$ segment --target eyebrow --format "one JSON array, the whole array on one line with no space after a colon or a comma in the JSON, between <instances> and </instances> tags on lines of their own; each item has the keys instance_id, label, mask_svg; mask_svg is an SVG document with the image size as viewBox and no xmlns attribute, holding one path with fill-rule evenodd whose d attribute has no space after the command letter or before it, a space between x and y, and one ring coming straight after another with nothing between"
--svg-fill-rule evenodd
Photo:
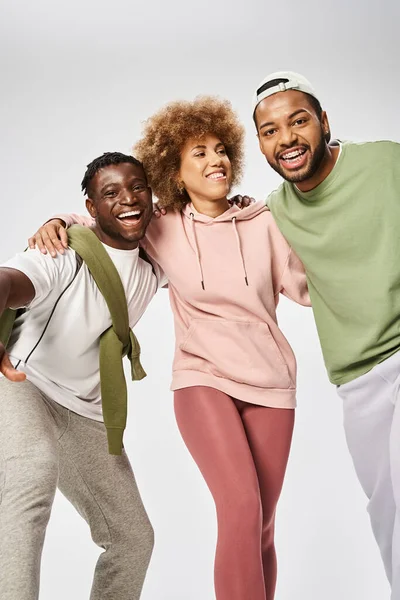
<instances>
[{"instance_id":1,"label":"eyebrow","mask_svg":"<svg viewBox=\"0 0 400 600\"><path fill-rule=\"evenodd\" d=\"M193 151L197 149L205 149L208 147L205 145L197 145L190 150ZM215 149L222 146L222 147L226 147L225 146L222 142L218 142L214 147Z\"/></svg>"},{"instance_id":2,"label":"eyebrow","mask_svg":"<svg viewBox=\"0 0 400 600\"><path fill-rule=\"evenodd\" d=\"M107 190L110 186L114 186L119 185L115 182L111 181L105 184L100 188L99 192L102 193Z\"/></svg>"},{"instance_id":3,"label":"eyebrow","mask_svg":"<svg viewBox=\"0 0 400 600\"><path fill-rule=\"evenodd\" d=\"M110 186L120 187L120 182L112 181L105 183L100 190L100 193L104 193ZM142 177L138 176L134 176L132 180L128 183L131 184L142 183L147 184L146 180Z\"/></svg>"},{"instance_id":4,"label":"eyebrow","mask_svg":"<svg viewBox=\"0 0 400 600\"><path fill-rule=\"evenodd\" d=\"M308 112L306 109L302 108L303 109L299 109L290 114L287 118L287 120L289 120L301 113L305 112L308 113ZM272 122L268 122L261 124L259 128L260 130L264 128L269 126L274 125L274 122L270 121Z\"/></svg>"}]
</instances>

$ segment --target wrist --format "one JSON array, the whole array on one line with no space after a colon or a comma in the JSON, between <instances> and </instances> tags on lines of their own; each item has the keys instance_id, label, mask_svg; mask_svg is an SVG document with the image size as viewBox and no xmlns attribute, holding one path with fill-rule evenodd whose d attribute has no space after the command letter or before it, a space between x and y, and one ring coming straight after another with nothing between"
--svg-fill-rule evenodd
<instances>
[{"instance_id":1,"label":"wrist","mask_svg":"<svg viewBox=\"0 0 400 600\"><path fill-rule=\"evenodd\" d=\"M51 223L59 225L65 228L66 228L66 223L63 219L56 217L54 218L52 218L45 222L42 226Z\"/></svg>"}]
</instances>

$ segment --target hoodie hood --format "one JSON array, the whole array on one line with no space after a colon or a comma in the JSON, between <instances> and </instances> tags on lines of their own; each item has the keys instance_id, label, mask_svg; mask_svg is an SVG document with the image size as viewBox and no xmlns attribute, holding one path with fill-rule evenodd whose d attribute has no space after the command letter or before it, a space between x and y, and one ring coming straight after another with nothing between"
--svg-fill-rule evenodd
<instances>
[{"instance_id":1,"label":"hoodie hood","mask_svg":"<svg viewBox=\"0 0 400 600\"><path fill-rule=\"evenodd\" d=\"M249 286L247 272L242 250L242 244L236 222L241 221L249 220L263 212L269 210L266 206L264 202L257 202L243 209L239 208L235 205L217 217L213 218L196 211L192 203L185 206L182 212L186 218L190 219L194 248L196 255L200 283L203 290L205 290L205 284L201 253L196 232L196 225L215 226L219 223L231 223L232 229L232 234L236 239L238 265L243 273L243 281L246 286Z\"/></svg>"},{"instance_id":2,"label":"hoodie hood","mask_svg":"<svg viewBox=\"0 0 400 600\"><path fill-rule=\"evenodd\" d=\"M269 210L264 201L258 201L243 209L242 209L234 205L217 217L213 218L198 212L195 208L192 203L187 204L182 210L182 213L188 218L192 219L197 222L209 225L216 223L221 223L230 221L234 218L238 221L250 220L262 212Z\"/></svg>"}]
</instances>

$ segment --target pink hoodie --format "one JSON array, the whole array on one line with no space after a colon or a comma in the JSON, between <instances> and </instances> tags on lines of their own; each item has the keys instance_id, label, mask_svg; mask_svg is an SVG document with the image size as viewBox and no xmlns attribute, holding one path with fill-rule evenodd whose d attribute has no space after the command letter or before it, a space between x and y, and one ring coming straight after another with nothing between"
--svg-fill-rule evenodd
<instances>
[{"instance_id":1,"label":"pink hoodie","mask_svg":"<svg viewBox=\"0 0 400 600\"><path fill-rule=\"evenodd\" d=\"M264 204L260 202L243 209L234 206L218 217L212 218L197 212L191 203L181 212L171 212L158 219L153 218L142 244L149 256L159 264L168 278L171 306L174 314L176 341L171 390L194 386L213 387L241 400L265 406L291 408L295 406L296 362L290 346L277 324L276 309L280 292L303 305L310 305L305 276L302 265L279 231L271 214ZM74 215L59 215L69 226L73 223L92 224L91 218Z\"/></svg>"}]
</instances>

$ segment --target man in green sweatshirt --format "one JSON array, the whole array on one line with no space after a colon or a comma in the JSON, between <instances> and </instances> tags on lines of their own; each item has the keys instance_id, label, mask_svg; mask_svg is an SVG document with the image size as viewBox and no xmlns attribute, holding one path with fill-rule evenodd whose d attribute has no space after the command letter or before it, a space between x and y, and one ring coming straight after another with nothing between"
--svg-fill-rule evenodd
<instances>
[{"instance_id":1,"label":"man in green sweatshirt","mask_svg":"<svg viewBox=\"0 0 400 600\"><path fill-rule=\"evenodd\" d=\"M344 403L344 422L347 441L359 480L369 499L369 512L372 526L392 589L392 600L400 599L400 424L400 409L397 405L400 381L400 144L388 141L361 143L330 142L330 128L328 119L311 84L301 75L291 72L278 72L270 75L260 83L253 97L253 115L257 130L260 148L270 166L284 178L282 185L268 197L267 203L280 229L305 266L312 304L327 371Z\"/></svg>"},{"instance_id":2,"label":"man in green sweatshirt","mask_svg":"<svg viewBox=\"0 0 400 600\"><path fill-rule=\"evenodd\" d=\"M112 321L106 298L94 282L96 276L71 248L55 257L33 249L17 255L0 266L0 314L8 307L20 309L7 349L0 345L0 422L0 599L5 600L30 600L39 596L40 561L47 523L57 486L88 522L94 542L104 550L98 560L90 599L95 600L139 600L153 545L153 532L142 502L128 458L120 448L121 430L112 423L106 430L103 375L111 363L111 350L106 341L105 358L102 363L102 343L104 332L110 332ZM152 196L141 164L131 156L115 153L108 153L92 161L88 168L81 186L87 195L86 205L95 222L93 229L96 244L109 256L116 270L113 285L119 283L130 328L137 323L164 278L158 266L150 264L140 252L138 245L152 216ZM111 401L117 393L115 378L111 376ZM115 377L124 376L117 364Z\"/></svg>"}]
</instances>

